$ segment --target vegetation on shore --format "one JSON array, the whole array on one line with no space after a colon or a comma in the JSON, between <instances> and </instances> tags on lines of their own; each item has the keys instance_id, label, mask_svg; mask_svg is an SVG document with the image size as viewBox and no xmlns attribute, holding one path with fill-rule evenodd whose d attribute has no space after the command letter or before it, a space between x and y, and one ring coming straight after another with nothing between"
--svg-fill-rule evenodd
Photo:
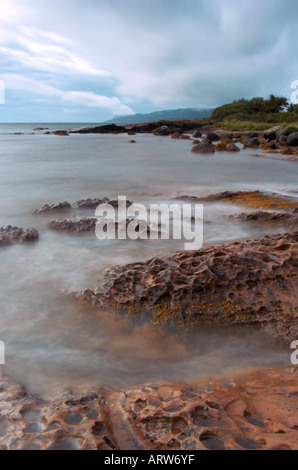
<instances>
[{"instance_id":1,"label":"vegetation on shore","mask_svg":"<svg viewBox=\"0 0 298 470\"><path fill-rule=\"evenodd\" d=\"M241 99L225 105L215 108L211 116L210 123L218 126L226 130L244 131L247 130L264 130L277 125L298 124L298 105L290 104L286 98L270 95L268 99L257 97L250 99L252 100Z\"/></svg>"}]
</instances>

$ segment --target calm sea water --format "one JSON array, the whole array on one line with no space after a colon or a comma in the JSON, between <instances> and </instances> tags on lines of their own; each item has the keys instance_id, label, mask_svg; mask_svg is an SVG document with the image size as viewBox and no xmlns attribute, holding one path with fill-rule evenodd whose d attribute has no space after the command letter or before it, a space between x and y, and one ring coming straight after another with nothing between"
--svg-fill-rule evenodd
<instances>
[{"instance_id":1,"label":"calm sea water","mask_svg":"<svg viewBox=\"0 0 298 470\"><path fill-rule=\"evenodd\" d=\"M1 280L0 303L0 339L6 343L6 363L5 370L30 388L44 393L71 386L77 387L102 383L121 387L150 380L191 380L200 376L226 373L237 368L288 362L288 354L250 334L193 334L185 341L163 336L148 325L134 327L116 316L102 312L84 311L64 294L63 290L77 290L96 287L98 277L105 267L144 259L184 248L180 241L98 241L94 235L69 235L50 231L46 224L56 216L34 216L33 211L45 204L67 200L72 203L83 198L126 196L137 203L166 202L178 194L196 195L235 189L261 189L291 194L297 189L297 166L293 162L259 158L260 150L243 150L235 155L223 152L205 156L191 153L191 142L143 134L134 136L135 144L128 143L133 138L126 135L71 135L67 137L44 135L44 131L33 131L37 127L53 129L81 128L84 124L44 124L8 125L1 124L0 129L0 227L10 224L22 227L36 227L40 232L40 239L36 244L5 247L0 250L0 272ZM262 234L262 230L251 232L250 226L230 221L228 216L240 211L237 207L212 204L204 207L204 244L210 244ZM95 215L88 211L81 214Z\"/></svg>"}]
</instances>

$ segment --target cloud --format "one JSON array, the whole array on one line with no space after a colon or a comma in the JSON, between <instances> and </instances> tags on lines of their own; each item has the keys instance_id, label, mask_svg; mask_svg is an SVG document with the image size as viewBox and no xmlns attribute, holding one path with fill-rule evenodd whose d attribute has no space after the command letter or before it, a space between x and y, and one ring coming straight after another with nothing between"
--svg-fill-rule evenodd
<instances>
[{"instance_id":1,"label":"cloud","mask_svg":"<svg viewBox=\"0 0 298 470\"><path fill-rule=\"evenodd\" d=\"M26 0L26 8L21 0L0 0L0 47L1 73L8 78L7 87L12 90L28 93L31 100L51 97L62 114L67 102L77 110L77 119L82 120L88 107L90 118L109 117L113 114L151 111L157 108L215 106L241 97L266 96L272 93L290 96L290 83L298 77L298 64L296 59L298 0L213 0L145 0L74 0ZM46 119L46 105L44 103L44 114ZM15 101L21 95L15 94Z\"/></svg>"}]
</instances>

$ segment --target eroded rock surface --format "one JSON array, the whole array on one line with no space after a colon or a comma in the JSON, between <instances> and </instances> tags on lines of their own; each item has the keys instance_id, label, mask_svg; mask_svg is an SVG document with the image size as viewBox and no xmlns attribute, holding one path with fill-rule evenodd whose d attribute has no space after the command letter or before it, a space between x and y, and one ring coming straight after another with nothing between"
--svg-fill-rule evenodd
<instances>
[{"instance_id":1,"label":"eroded rock surface","mask_svg":"<svg viewBox=\"0 0 298 470\"><path fill-rule=\"evenodd\" d=\"M99 198L90 199L90 198L84 200L80 200L76 202L76 207L80 209L96 209L98 205L106 203L110 202L109 201L109 199L105 197L101 199Z\"/></svg>"},{"instance_id":2,"label":"eroded rock surface","mask_svg":"<svg viewBox=\"0 0 298 470\"><path fill-rule=\"evenodd\" d=\"M49 226L52 230L59 231L63 231L75 233L95 231L95 228L98 221L96 218L80 217L76 217L74 218L58 219L50 222Z\"/></svg>"},{"instance_id":3,"label":"eroded rock surface","mask_svg":"<svg viewBox=\"0 0 298 470\"><path fill-rule=\"evenodd\" d=\"M256 190L257 191L226 191L202 197L191 196L185 195L177 197L176 199L196 203L221 202L239 205L254 209L271 210L289 210L298 208L298 198L287 196L281 194L265 192Z\"/></svg>"},{"instance_id":4,"label":"eroded rock surface","mask_svg":"<svg viewBox=\"0 0 298 470\"><path fill-rule=\"evenodd\" d=\"M17 385L6 377L0 378L0 450L135 450L139 449L158 450L253 450L257 449L270 450L298 450L297 434L298 430L297 413L297 386L298 372L297 367L272 367L249 371L227 378L210 378L190 384L168 383L150 383L126 390L113 390L106 387L88 390L84 395L67 392L53 400L43 400L37 396L28 394L25 389Z\"/></svg>"},{"instance_id":5,"label":"eroded rock surface","mask_svg":"<svg viewBox=\"0 0 298 470\"><path fill-rule=\"evenodd\" d=\"M105 281L94 291L87 289L78 294L78 298L97 306L113 308L129 314L149 317L154 324L164 324L202 328L239 325L252 325L270 335L286 342L298 338L297 259L297 250L298 232L276 235L234 242L214 247L204 247L198 251L181 252L161 259L155 258L142 263L135 263L110 269L106 272Z\"/></svg>"},{"instance_id":6,"label":"eroded rock surface","mask_svg":"<svg viewBox=\"0 0 298 470\"><path fill-rule=\"evenodd\" d=\"M298 222L298 209L294 209L291 213L283 213L285 212L280 213L272 212L258 211L251 213L243 213L235 215L231 217L232 219L246 222L259 223L278 225L297 226Z\"/></svg>"},{"instance_id":7,"label":"eroded rock surface","mask_svg":"<svg viewBox=\"0 0 298 470\"><path fill-rule=\"evenodd\" d=\"M9 226L5 227L0 227L0 245L4 245L19 244L26 242L35 241L39 238L39 233L36 229L32 228L23 229L18 227Z\"/></svg>"},{"instance_id":8,"label":"eroded rock surface","mask_svg":"<svg viewBox=\"0 0 298 470\"><path fill-rule=\"evenodd\" d=\"M72 209L72 207L70 203L66 201L55 204L45 204L42 208L35 211L34 213L37 214L41 214L46 213L63 211Z\"/></svg>"}]
</instances>

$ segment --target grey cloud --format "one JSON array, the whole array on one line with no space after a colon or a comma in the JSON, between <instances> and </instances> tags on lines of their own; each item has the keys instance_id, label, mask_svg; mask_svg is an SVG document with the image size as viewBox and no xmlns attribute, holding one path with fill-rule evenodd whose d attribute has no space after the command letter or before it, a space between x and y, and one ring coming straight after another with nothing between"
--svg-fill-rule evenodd
<instances>
[{"instance_id":1,"label":"grey cloud","mask_svg":"<svg viewBox=\"0 0 298 470\"><path fill-rule=\"evenodd\" d=\"M83 103L81 92L88 92L88 104L94 93L112 99L107 103L118 104L121 110L127 105L134 110L151 110L156 107L197 106L213 106L242 97L265 96L271 93L291 95L290 82L298 78L298 65L296 59L298 4L297 0L153 0L59 0L27 0L25 9L21 0L12 0L18 12L16 23L11 17L4 22L4 33L1 37L1 44L9 50L0 51L7 72L21 74L30 79L39 72L42 79L53 83L75 98L78 106ZM18 38L26 36L26 30L32 33L32 37L23 41ZM19 57L15 59L13 51L19 51ZM43 31L44 35L33 34L37 30ZM71 88L67 89L67 79ZM103 100L98 99L98 107ZM61 48L54 50L53 45Z\"/></svg>"}]
</instances>

